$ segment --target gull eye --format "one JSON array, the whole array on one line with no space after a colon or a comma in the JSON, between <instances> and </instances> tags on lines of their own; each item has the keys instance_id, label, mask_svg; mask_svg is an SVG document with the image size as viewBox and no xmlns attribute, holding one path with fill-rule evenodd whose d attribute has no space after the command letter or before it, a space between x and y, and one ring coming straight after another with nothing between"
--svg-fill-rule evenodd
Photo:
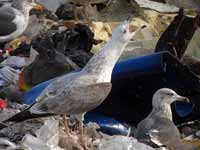
<instances>
[{"instance_id":1,"label":"gull eye","mask_svg":"<svg viewBox=\"0 0 200 150\"><path fill-rule=\"evenodd\" d=\"M173 93L167 93L167 95L172 96L175 94Z\"/></svg>"}]
</instances>

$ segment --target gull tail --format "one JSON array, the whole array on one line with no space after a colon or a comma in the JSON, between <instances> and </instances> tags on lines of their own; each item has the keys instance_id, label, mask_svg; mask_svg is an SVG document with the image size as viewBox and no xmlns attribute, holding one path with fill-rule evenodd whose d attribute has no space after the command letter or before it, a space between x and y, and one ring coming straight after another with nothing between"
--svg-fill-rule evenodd
<instances>
[{"instance_id":1,"label":"gull tail","mask_svg":"<svg viewBox=\"0 0 200 150\"><path fill-rule=\"evenodd\" d=\"M35 113L30 110L30 108L35 104L33 104L26 109L18 113L11 117L6 120L3 121L3 123L11 122L15 122L16 123L28 120L33 119L44 117L47 117L55 115L56 114L46 113Z\"/></svg>"}]
</instances>

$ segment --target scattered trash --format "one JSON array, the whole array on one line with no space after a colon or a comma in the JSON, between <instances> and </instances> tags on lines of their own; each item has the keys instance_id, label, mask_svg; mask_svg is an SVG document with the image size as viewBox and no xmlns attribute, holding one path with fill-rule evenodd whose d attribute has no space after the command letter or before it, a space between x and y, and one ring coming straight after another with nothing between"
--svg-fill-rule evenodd
<instances>
[{"instance_id":1,"label":"scattered trash","mask_svg":"<svg viewBox=\"0 0 200 150\"><path fill-rule=\"evenodd\" d=\"M105 138L101 140L99 145L97 149L95 150L154 150L154 149L147 145L143 144L139 142L134 138L133 137L117 136L110 136L112 137Z\"/></svg>"},{"instance_id":2,"label":"scattered trash","mask_svg":"<svg viewBox=\"0 0 200 150\"><path fill-rule=\"evenodd\" d=\"M178 102L171 104L173 120L180 132L183 143L200 147L200 123L199 119L200 115L200 105L199 101L200 95L200 83L199 79L200 73L200 60L193 56L199 56L198 51L200 46L198 41L200 20L199 14L194 18L196 12L190 11L185 16L182 9L176 17L174 13L178 12L178 8L170 5L162 4L163 0L92 0L36 0L40 5L41 11L31 10L29 20L28 27L26 20L23 29L23 35L20 30L20 37L12 36L5 40L1 40L2 35L14 29L4 25L5 18L12 17L12 14L1 17L5 12L1 12L0 21L3 29L9 29L0 31L0 128L0 149L5 150L15 150L19 149L26 150L99 150L151 150L155 149L138 141L140 140L135 139L137 131L136 125L148 115L152 108L152 98L153 94L156 90L164 87L171 88L179 94L188 97L192 103ZM32 120L20 121L31 115L16 117L16 123L12 122L5 122L16 114L24 110L35 102L40 94L50 84L63 75L73 71L78 73L87 64L90 59L111 37L113 29L129 16L135 20L130 23L138 27L145 24L149 28L138 34L135 39L131 40L129 47L125 49L125 53L121 59L126 58L117 63L114 68L112 75L112 89L109 95L103 103L97 108L85 114L84 119L84 134L79 129L77 118L73 116L67 116L67 125L69 126L70 134L66 134L65 124L60 116L53 116L49 117L49 114L40 114L36 113ZM0 0L1 10L12 4L6 0ZM155 141L159 139L154 136L158 133L153 131L150 135ZM196 44L194 50L189 44L194 42ZM133 29L129 26L128 30L123 32L124 34ZM138 54L143 55L138 57L131 57ZM77 90L75 95L79 94L81 90ZM46 96L52 95L52 93L46 93ZM140 51L138 52L132 52L133 49ZM151 54L154 50L154 46L156 54ZM16 21L19 28L20 22ZM23 25L23 17L21 23ZM168 135L164 135L166 139ZM17 0L15 3L22 0Z\"/></svg>"},{"instance_id":3,"label":"scattered trash","mask_svg":"<svg viewBox=\"0 0 200 150\"><path fill-rule=\"evenodd\" d=\"M155 51L156 52L164 51L168 51L172 54L179 59L181 59L185 53L188 46L195 32L198 28L198 25L196 25L198 21L197 17L189 17L184 15L183 12L179 12L179 13L174 19L165 31L161 36L156 46ZM200 23L200 20L199 21Z\"/></svg>"},{"instance_id":4,"label":"scattered trash","mask_svg":"<svg viewBox=\"0 0 200 150\"><path fill-rule=\"evenodd\" d=\"M86 114L84 118L84 123L86 124L90 122L93 122L100 126L99 130L104 133L106 134L113 135L121 135L128 136L131 132L131 127L127 125L121 123L112 118L107 117L100 114Z\"/></svg>"},{"instance_id":5,"label":"scattered trash","mask_svg":"<svg viewBox=\"0 0 200 150\"><path fill-rule=\"evenodd\" d=\"M0 138L0 149L11 150L13 150L18 148L16 144L12 142L10 142L10 141L6 139ZM3 145L4 145L4 146L3 147Z\"/></svg>"},{"instance_id":6,"label":"scattered trash","mask_svg":"<svg viewBox=\"0 0 200 150\"><path fill-rule=\"evenodd\" d=\"M39 55L33 63L23 69L22 73L22 77L25 83L28 87L32 87L38 84L53 78L64 74L65 73L72 71L76 68L80 67L84 67L88 60L94 55L90 51L92 47L94 39L93 38L94 36L90 29L86 26L81 24L77 24L72 28L66 30L60 33L56 33L52 35L47 33L38 37L32 41L33 48L38 51Z\"/></svg>"},{"instance_id":7,"label":"scattered trash","mask_svg":"<svg viewBox=\"0 0 200 150\"><path fill-rule=\"evenodd\" d=\"M59 124L58 120L50 119L45 121L43 126L38 130L36 132L36 137L29 134L25 135L25 136L22 141L22 147L24 147L28 150L30 149L34 150L38 149L36 150L63 150L58 146L59 142Z\"/></svg>"},{"instance_id":8,"label":"scattered trash","mask_svg":"<svg viewBox=\"0 0 200 150\"><path fill-rule=\"evenodd\" d=\"M0 69L0 78L2 83L1 87L2 85L3 87L7 85L12 84L17 85L18 81L18 79L20 71L12 68L8 66L6 66Z\"/></svg>"},{"instance_id":9,"label":"scattered trash","mask_svg":"<svg viewBox=\"0 0 200 150\"><path fill-rule=\"evenodd\" d=\"M7 102L5 100L1 99L0 100L0 110L2 110L7 107Z\"/></svg>"},{"instance_id":10,"label":"scattered trash","mask_svg":"<svg viewBox=\"0 0 200 150\"><path fill-rule=\"evenodd\" d=\"M75 4L71 3L66 3L61 5L60 5L58 9L57 9L55 14L57 15L59 19L68 20L75 19L74 8L77 6Z\"/></svg>"},{"instance_id":11,"label":"scattered trash","mask_svg":"<svg viewBox=\"0 0 200 150\"><path fill-rule=\"evenodd\" d=\"M166 13L171 13L178 12L179 9L177 7L170 5L169 5L165 3L160 3L153 0L135 0L138 5L143 8L151 9L159 12ZM132 1L134 0L129 0Z\"/></svg>"}]
</instances>

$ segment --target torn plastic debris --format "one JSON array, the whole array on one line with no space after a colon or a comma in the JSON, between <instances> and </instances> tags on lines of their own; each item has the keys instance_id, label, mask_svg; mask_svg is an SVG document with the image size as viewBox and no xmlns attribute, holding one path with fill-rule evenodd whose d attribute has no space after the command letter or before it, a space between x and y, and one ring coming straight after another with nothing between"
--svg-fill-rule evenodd
<instances>
[{"instance_id":1,"label":"torn plastic debris","mask_svg":"<svg viewBox=\"0 0 200 150\"><path fill-rule=\"evenodd\" d=\"M8 66L13 68L20 69L24 67L29 65L34 61L38 54L38 52L31 48L30 54L29 57L12 56L9 57L2 62L0 63L0 67L3 67Z\"/></svg>"},{"instance_id":2,"label":"torn plastic debris","mask_svg":"<svg viewBox=\"0 0 200 150\"><path fill-rule=\"evenodd\" d=\"M161 36L158 42L157 43L155 50L155 52L168 51L176 57L180 59L182 58L195 32L196 30L197 32L198 26L196 25L198 22L198 16L196 17L191 17L185 16L183 12L179 12L179 13L170 24L163 34Z\"/></svg>"},{"instance_id":3,"label":"torn plastic debris","mask_svg":"<svg viewBox=\"0 0 200 150\"><path fill-rule=\"evenodd\" d=\"M46 120L44 124L40 129L36 131L36 137L33 136L28 134L26 135L25 136L23 140L21 145L27 149L28 150L63 150L58 146L59 140L59 122L58 120L50 119L48 120Z\"/></svg>"},{"instance_id":4,"label":"torn plastic debris","mask_svg":"<svg viewBox=\"0 0 200 150\"><path fill-rule=\"evenodd\" d=\"M138 142L137 139L133 138L133 137L117 136L110 136L112 137L104 138L101 140L99 145L98 146L97 150L153 150L155 149L151 147L142 143Z\"/></svg>"},{"instance_id":5,"label":"torn plastic debris","mask_svg":"<svg viewBox=\"0 0 200 150\"><path fill-rule=\"evenodd\" d=\"M1 82L0 86L3 87L6 85L13 84L15 84L16 85L18 81L18 77L20 72L19 70L16 70L10 67L7 66L0 69L0 84Z\"/></svg>"},{"instance_id":6,"label":"torn plastic debris","mask_svg":"<svg viewBox=\"0 0 200 150\"><path fill-rule=\"evenodd\" d=\"M14 150L18 148L16 144L6 139L2 138L0 138L0 149L3 150Z\"/></svg>"},{"instance_id":7,"label":"torn plastic debris","mask_svg":"<svg viewBox=\"0 0 200 150\"><path fill-rule=\"evenodd\" d=\"M31 45L26 43L27 42L22 42L19 46L19 47L9 53L11 56L20 56L29 57L31 50Z\"/></svg>"},{"instance_id":8,"label":"torn plastic debris","mask_svg":"<svg viewBox=\"0 0 200 150\"><path fill-rule=\"evenodd\" d=\"M6 108L7 106L7 102L4 100L0 98L0 110L2 110Z\"/></svg>"}]
</instances>

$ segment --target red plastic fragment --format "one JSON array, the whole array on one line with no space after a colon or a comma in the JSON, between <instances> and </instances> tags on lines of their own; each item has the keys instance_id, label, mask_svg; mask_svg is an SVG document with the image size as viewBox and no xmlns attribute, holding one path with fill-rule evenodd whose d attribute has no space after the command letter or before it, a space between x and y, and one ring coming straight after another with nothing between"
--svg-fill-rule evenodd
<instances>
[{"instance_id":1,"label":"red plastic fragment","mask_svg":"<svg viewBox=\"0 0 200 150\"><path fill-rule=\"evenodd\" d=\"M7 106L7 102L5 100L1 99L0 100L0 110L6 108Z\"/></svg>"}]
</instances>

